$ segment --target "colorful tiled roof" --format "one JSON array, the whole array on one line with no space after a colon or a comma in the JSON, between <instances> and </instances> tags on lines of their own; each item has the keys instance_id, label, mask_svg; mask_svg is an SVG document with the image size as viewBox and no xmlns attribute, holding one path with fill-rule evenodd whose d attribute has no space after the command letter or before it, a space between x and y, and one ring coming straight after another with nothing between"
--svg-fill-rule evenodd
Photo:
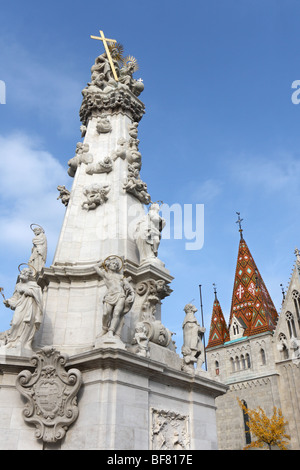
<instances>
[{"instance_id":1,"label":"colorful tiled roof","mask_svg":"<svg viewBox=\"0 0 300 470\"><path fill-rule=\"evenodd\" d=\"M216 296L214 301L213 308L209 337L207 348L213 347L215 346L222 345L224 342L229 340L229 334L221 306Z\"/></svg>"},{"instance_id":2,"label":"colorful tiled roof","mask_svg":"<svg viewBox=\"0 0 300 470\"><path fill-rule=\"evenodd\" d=\"M229 323L230 325L233 315L237 318L241 318L244 322L246 326L244 337L266 331L273 331L277 321L278 315L274 305L263 280L247 245L242 236L239 245L238 255L234 283Z\"/></svg>"}]
</instances>

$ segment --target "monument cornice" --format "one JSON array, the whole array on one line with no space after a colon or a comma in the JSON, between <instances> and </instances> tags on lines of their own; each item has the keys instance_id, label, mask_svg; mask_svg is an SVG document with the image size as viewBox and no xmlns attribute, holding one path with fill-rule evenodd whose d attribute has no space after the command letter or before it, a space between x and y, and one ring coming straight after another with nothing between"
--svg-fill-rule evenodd
<instances>
[{"instance_id":1,"label":"monument cornice","mask_svg":"<svg viewBox=\"0 0 300 470\"><path fill-rule=\"evenodd\" d=\"M227 392L228 386L220 382L215 381L210 378L205 376L206 372L191 375L180 370L174 369L162 363L149 359L142 358L126 350L106 347L106 348L99 349L70 356L66 365L68 367L76 367L82 372L90 370L100 369L116 369L129 371L139 375L147 376L148 379L164 383L165 385L182 387L191 391L199 392L208 390L214 398Z\"/></svg>"},{"instance_id":2,"label":"monument cornice","mask_svg":"<svg viewBox=\"0 0 300 470\"><path fill-rule=\"evenodd\" d=\"M87 92L84 94L82 103L80 108L79 115L82 124L86 126L89 120L94 117L98 117L103 112L111 114L120 113L126 114L134 122L139 122L142 118L145 112L145 105L130 91L128 87L119 85L119 86L111 91L104 92L99 89L99 91Z\"/></svg>"},{"instance_id":3,"label":"monument cornice","mask_svg":"<svg viewBox=\"0 0 300 470\"><path fill-rule=\"evenodd\" d=\"M87 264L79 263L74 264L70 263L55 264L48 268L44 267L38 279L38 284L42 286L47 286L50 280L58 282L84 281L88 279L99 279L94 266L98 263L94 261ZM140 282L147 279L161 280L162 279L169 283L174 279L164 267L157 262L153 263L145 263L139 266L125 259L124 264L124 277L131 277L134 282Z\"/></svg>"}]
</instances>

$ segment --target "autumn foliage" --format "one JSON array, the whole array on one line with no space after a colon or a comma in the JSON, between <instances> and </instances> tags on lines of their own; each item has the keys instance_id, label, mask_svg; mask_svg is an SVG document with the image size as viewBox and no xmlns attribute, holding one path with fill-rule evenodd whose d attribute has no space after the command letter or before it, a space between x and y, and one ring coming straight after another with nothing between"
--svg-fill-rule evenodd
<instances>
[{"instance_id":1,"label":"autumn foliage","mask_svg":"<svg viewBox=\"0 0 300 470\"><path fill-rule=\"evenodd\" d=\"M272 446L277 446L281 450L287 450L288 439L290 441L290 436L285 433L285 428L288 423L284 419L281 409L273 408L273 416L269 419L261 406L253 410L249 409L238 399L239 404L244 413L248 416L249 420L246 423L253 438L257 439L243 449L256 448L260 448L265 446L266 444L271 451Z\"/></svg>"}]
</instances>

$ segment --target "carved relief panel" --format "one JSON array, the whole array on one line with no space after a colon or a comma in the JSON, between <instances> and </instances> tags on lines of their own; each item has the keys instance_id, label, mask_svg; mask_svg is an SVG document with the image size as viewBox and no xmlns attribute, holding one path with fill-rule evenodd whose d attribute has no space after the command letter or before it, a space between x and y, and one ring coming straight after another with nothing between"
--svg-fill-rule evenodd
<instances>
[{"instance_id":1,"label":"carved relief panel","mask_svg":"<svg viewBox=\"0 0 300 470\"><path fill-rule=\"evenodd\" d=\"M189 420L188 416L182 415L176 412L172 411L159 410L151 408L151 424L150 448L153 450L186 450L190 448L189 424Z\"/></svg>"}]
</instances>

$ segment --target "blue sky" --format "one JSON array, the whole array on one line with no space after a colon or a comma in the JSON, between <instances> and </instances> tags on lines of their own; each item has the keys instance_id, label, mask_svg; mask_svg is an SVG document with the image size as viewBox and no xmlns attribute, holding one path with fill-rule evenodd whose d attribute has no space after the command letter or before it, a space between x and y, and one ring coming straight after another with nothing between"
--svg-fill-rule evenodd
<instances>
[{"instance_id":1,"label":"blue sky","mask_svg":"<svg viewBox=\"0 0 300 470\"><path fill-rule=\"evenodd\" d=\"M245 238L277 308L281 305L281 284L287 286L295 258L293 249L300 244L299 226L300 166L300 106L292 103L292 82L300 79L299 24L300 4L293 0L242 0L178 1L170 0L97 2L92 0L87 4L74 0L39 2L8 2L0 8L0 79L6 83L6 104L0 104L0 243L0 284L8 298L12 295L20 263L29 261L32 235L29 225L36 222L45 228L49 244L47 266L51 264L64 215L64 206L57 199L57 184L64 184L70 188L73 180L67 175L67 161L74 156L76 144L80 139L78 111L81 103L81 91L90 79L90 69L96 56L103 52L100 42L90 39L90 34L97 35L100 29L123 44L126 53L136 57L140 67L136 78L142 77L146 88L140 97L147 109L139 127L140 150L143 160L142 174L153 200L161 200L168 204L204 204L204 245L200 251L185 250L186 240L162 240L159 255L174 278L172 295L163 302L163 323L176 333L175 340L180 351L184 304L192 300L199 309L198 318L201 322L198 284L202 285L205 326L209 329L214 295L212 283L216 283L219 298L226 320L229 316L239 237L236 210L242 214ZM7 329L13 313L0 304L0 331Z\"/></svg>"}]
</instances>

